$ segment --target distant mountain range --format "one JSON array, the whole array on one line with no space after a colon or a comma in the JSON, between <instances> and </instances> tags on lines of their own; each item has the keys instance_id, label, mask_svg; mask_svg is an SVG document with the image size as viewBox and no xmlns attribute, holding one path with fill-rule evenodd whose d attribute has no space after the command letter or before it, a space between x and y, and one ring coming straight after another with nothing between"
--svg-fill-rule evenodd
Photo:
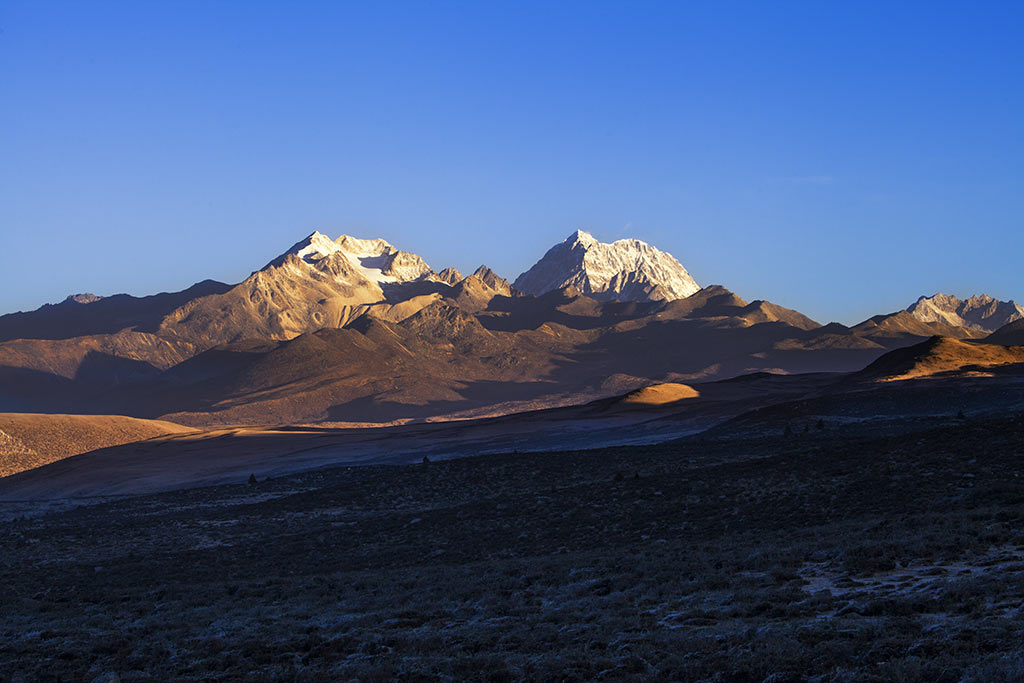
<instances>
[{"instance_id":1,"label":"distant mountain range","mask_svg":"<svg viewBox=\"0 0 1024 683\"><path fill-rule=\"evenodd\" d=\"M746 302L719 285L700 287L674 257L636 239L603 244L580 230L555 246L511 284L483 265L468 277L449 267L435 273L421 258L383 241L310 234L235 286L207 280L180 292L145 297L78 295L31 312L0 316L0 411L109 412L195 424L278 423L319 421L384 423L399 420L482 415L577 403L658 383L719 379L760 371L792 373L859 370L888 350L913 345L938 334L959 339L1020 338L1024 308L982 295L964 301L941 294L920 299L904 311L876 316L855 326L822 325L799 313L766 301Z\"/></svg>"}]
</instances>

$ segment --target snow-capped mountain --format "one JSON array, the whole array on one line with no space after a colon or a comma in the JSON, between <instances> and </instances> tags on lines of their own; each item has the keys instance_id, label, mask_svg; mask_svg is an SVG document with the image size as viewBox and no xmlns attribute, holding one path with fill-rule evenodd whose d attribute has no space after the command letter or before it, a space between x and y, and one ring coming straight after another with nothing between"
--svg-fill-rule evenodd
<instances>
[{"instance_id":1,"label":"snow-capped mountain","mask_svg":"<svg viewBox=\"0 0 1024 683\"><path fill-rule=\"evenodd\" d=\"M434 271L417 255L399 250L383 239L361 239L345 235L333 240L317 231L294 245L264 268L280 267L290 255L314 267L319 266L324 259L343 259L351 268L341 267L342 272L353 270L369 282L378 284L408 282L433 278Z\"/></svg>"},{"instance_id":2,"label":"snow-capped mountain","mask_svg":"<svg viewBox=\"0 0 1024 683\"><path fill-rule=\"evenodd\" d=\"M513 285L518 291L536 295L570 286L593 298L627 301L681 299L699 291L700 287L681 264L671 255L637 239L622 239L609 244L600 242L584 231L576 231L561 243L554 246L532 267L517 278Z\"/></svg>"},{"instance_id":3,"label":"snow-capped mountain","mask_svg":"<svg viewBox=\"0 0 1024 683\"><path fill-rule=\"evenodd\" d=\"M1012 301L1000 301L986 294L975 295L966 300L962 300L954 296L939 293L929 297L922 296L914 304L907 308L908 312L916 318L924 322L939 322L969 329L991 332L1013 321L1024 319L1024 307Z\"/></svg>"},{"instance_id":4,"label":"snow-capped mountain","mask_svg":"<svg viewBox=\"0 0 1024 683\"><path fill-rule=\"evenodd\" d=\"M401 251L382 239L365 240L343 235L335 240L314 231L242 282L223 293L194 299L164 317L159 326L160 333L198 342L202 347L252 338L283 340L320 329L341 327L375 307L381 315L390 315L386 308L417 293L404 294L404 286L438 277L418 255ZM408 316L418 310L418 306L405 306L400 313ZM430 300L422 300L417 305L427 305Z\"/></svg>"}]
</instances>

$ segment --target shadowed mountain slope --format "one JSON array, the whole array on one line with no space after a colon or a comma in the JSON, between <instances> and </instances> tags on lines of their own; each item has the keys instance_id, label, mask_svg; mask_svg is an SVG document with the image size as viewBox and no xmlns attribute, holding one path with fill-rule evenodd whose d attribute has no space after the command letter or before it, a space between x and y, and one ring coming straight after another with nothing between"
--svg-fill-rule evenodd
<instances>
[{"instance_id":1,"label":"shadowed mountain slope","mask_svg":"<svg viewBox=\"0 0 1024 683\"><path fill-rule=\"evenodd\" d=\"M890 314L875 316L851 328L851 332L857 336L868 338L888 348L905 346L917 339L928 338L932 336L941 336L966 339L977 338L986 335L983 331L954 326L941 321L922 321L905 310Z\"/></svg>"},{"instance_id":2,"label":"shadowed mountain slope","mask_svg":"<svg viewBox=\"0 0 1024 683\"><path fill-rule=\"evenodd\" d=\"M119 294L107 297L96 297L89 295L69 296L63 303L47 304L34 311L14 313L0 316L0 342L15 339L66 339L91 335L116 333L125 329L154 332L164 317L175 309L197 298L222 293L230 289L230 285L210 280L204 280L182 291L142 297Z\"/></svg>"},{"instance_id":3,"label":"shadowed mountain slope","mask_svg":"<svg viewBox=\"0 0 1024 683\"><path fill-rule=\"evenodd\" d=\"M791 371L851 370L864 366L864 349L829 348L809 354L786 349L787 340L805 340L814 334L813 322L791 311L759 301L751 305L720 287L695 295L689 304L599 302L567 290L537 298L495 296L488 307L476 315L450 299L438 299L397 323L365 315L341 329L325 329L280 342L230 344L202 353L150 382L109 395L108 409L192 424L277 423L321 421L386 423L404 419L495 414L578 403L657 383L715 379L758 370ZM883 349L872 344L867 352L872 360Z\"/></svg>"},{"instance_id":4,"label":"shadowed mountain slope","mask_svg":"<svg viewBox=\"0 0 1024 683\"><path fill-rule=\"evenodd\" d=\"M703 383L690 387L678 384L662 385L585 404L478 419L364 428L318 425L216 428L188 433L173 433L153 439L97 450L0 480L0 500L130 494L246 480L251 472L262 479L330 465L421 462L424 456L437 460L486 453L567 449L627 444L650 444L698 432L737 414L816 391L835 382L834 375L781 376L762 374L723 382Z\"/></svg>"},{"instance_id":5,"label":"shadowed mountain slope","mask_svg":"<svg viewBox=\"0 0 1024 683\"><path fill-rule=\"evenodd\" d=\"M1001 327L983 340L986 343L993 343L1003 345L1024 345L1024 320L1017 320Z\"/></svg>"}]
</instances>

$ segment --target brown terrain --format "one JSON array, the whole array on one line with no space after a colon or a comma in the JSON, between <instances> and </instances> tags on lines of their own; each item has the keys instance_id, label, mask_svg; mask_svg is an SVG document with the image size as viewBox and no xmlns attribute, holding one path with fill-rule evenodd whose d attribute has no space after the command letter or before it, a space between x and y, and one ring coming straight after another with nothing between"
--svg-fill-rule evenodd
<instances>
[{"instance_id":1,"label":"brown terrain","mask_svg":"<svg viewBox=\"0 0 1024 683\"><path fill-rule=\"evenodd\" d=\"M621 399L621 404L656 405L662 405L674 403L686 399L699 397L701 392L688 385L677 383L664 383L647 386L629 393Z\"/></svg>"},{"instance_id":2,"label":"brown terrain","mask_svg":"<svg viewBox=\"0 0 1024 683\"><path fill-rule=\"evenodd\" d=\"M0 478L82 453L174 434L192 433L191 428L164 421L146 420L116 415L75 415L8 413L0 413Z\"/></svg>"},{"instance_id":3,"label":"brown terrain","mask_svg":"<svg viewBox=\"0 0 1024 683\"><path fill-rule=\"evenodd\" d=\"M991 343L972 342L937 336L922 343L894 351L880 358L858 374L865 377L875 377L887 381L892 381L935 376L947 373L983 373L999 367L1024 363L1024 346L1004 346Z\"/></svg>"},{"instance_id":4,"label":"brown terrain","mask_svg":"<svg viewBox=\"0 0 1024 683\"><path fill-rule=\"evenodd\" d=\"M784 430L810 431L824 421L855 431L902 430L914 425L946 420L958 414L993 415L1024 408L1024 348L934 338L911 347L892 351L856 373L754 374L713 382L653 384L622 395L581 404L487 417L398 423L390 426L329 423L282 426L239 425L186 431L176 424L164 434L142 434L138 443L96 444L96 450L0 480L0 501L137 494L243 481L251 475L275 477L329 466L383 463L404 464L497 452L533 452L660 443L699 434L718 439L752 438L777 434ZM139 425L167 425L138 420Z\"/></svg>"},{"instance_id":5,"label":"brown terrain","mask_svg":"<svg viewBox=\"0 0 1024 683\"><path fill-rule=\"evenodd\" d=\"M841 413L852 393L831 406L823 398L752 418L762 429L746 438L735 424L725 439L701 435L665 444L536 453L508 452L411 465L344 466L229 484L147 495L81 500L72 506L29 501L0 504L0 668L15 681L332 680L622 680L960 683L1020 681L1023 674L1020 634L1024 629L1024 499L1020 455L1024 440L1020 401L995 418L973 413L984 405L973 396L962 419L947 411L957 402L929 379L934 415L892 424L860 420L877 401L865 401L858 416ZM876 384L892 403L912 395L892 391L920 380ZM101 451L64 460L95 464ZM763 389L780 378L753 378Z\"/></svg>"},{"instance_id":6,"label":"brown terrain","mask_svg":"<svg viewBox=\"0 0 1024 683\"><path fill-rule=\"evenodd\" d=\"M397 425L388 427L303 425L284 427L238 426L169 434L144 441L105 448L0 480L0 499L44 499L151 492L245 480L250 474L266 477L340 464L409 463L496 452L529 451L659 442L694 433L750 409L802 396L836 381L834 375L754 376L732 381L694 385L661 385L583 405L527 412L496 417Z\"/></svg>"},{"instance_id":7,"label":"brown terrain","mask_svg":"<svg viewBox=\"0 0 1024 683\"><path fill-rule=\"evenodd\" d=\"M600 302L568 289L539 297L507 296L507 286L472 275L453 288L439 282L430 285L441 291L392 304L371 306L340 328L325 328L283 340L259 337L198 351L206 341L128 331L61 340L22 340L0 343L0 408L11 410L118 413L202 426L323 421L387 423L397 419L505 413L579 403L657 383L718 379L756 371L791 372L850 371L860 369L895 343L892 330L877 338L878 325L861 330L834 325L822 327L800 314L765 302L748 303L721 287L708 287L686 299L667 302ZM934 333L933 325L899 337L900 344L914 343Z\"/></svg>"}]
</instances>

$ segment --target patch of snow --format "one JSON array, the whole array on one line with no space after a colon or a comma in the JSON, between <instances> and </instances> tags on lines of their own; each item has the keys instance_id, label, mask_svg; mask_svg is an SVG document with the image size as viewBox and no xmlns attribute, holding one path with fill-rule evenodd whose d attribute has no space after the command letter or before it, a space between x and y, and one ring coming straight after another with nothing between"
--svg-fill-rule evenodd
<instances>
[{"instance_id":1,"label":"patch of snow","mask_svg":"<svg viewBox=\"0 0 1024 683\"><path fill-rule=\"evenodd\" d=\"M274 264L283 262L283 258L293 254L306 264L314 267L324 259L339 254L343 255L351 266L367 280L379 284L390 284L414 281L434 276L433 272L419 256L400 251L383 239L361 239L345 235L333 240L318 231L315 231L272 262Z\"/></svg>"}]
</instances>

